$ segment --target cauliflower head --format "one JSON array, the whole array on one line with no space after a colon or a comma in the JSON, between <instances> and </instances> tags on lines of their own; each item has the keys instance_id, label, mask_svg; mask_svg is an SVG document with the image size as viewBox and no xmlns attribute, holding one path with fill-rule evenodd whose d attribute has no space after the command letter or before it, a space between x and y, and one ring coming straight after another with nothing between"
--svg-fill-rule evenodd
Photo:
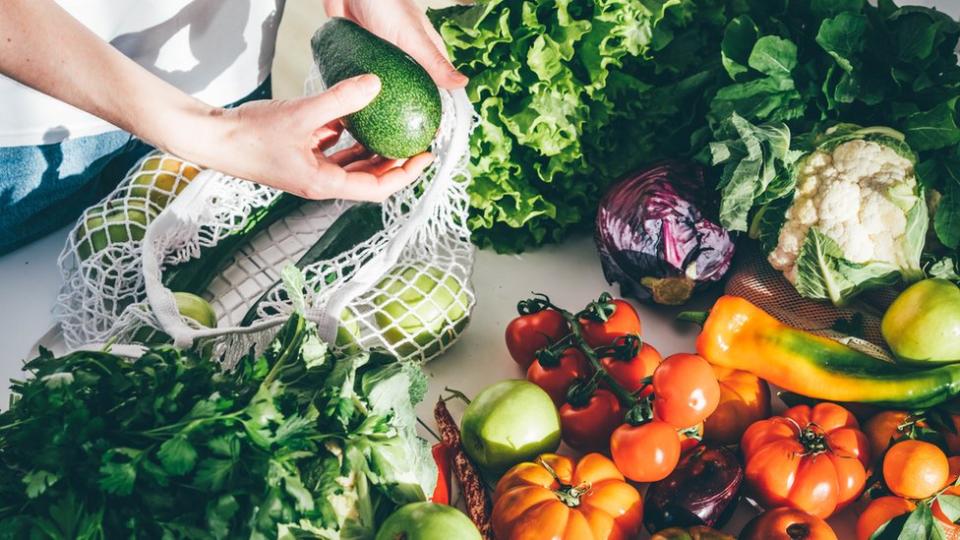
<instances>
[{"instance_id":1,"label":"cauliflower head","mask_svg":"<svg viewBox=\"0 0 960 540\"><path fill-rule=\"evenodd\" d=\"M915 172L913 155L897 132L884 128L844 128L826 134L825 139L813 150L797 161L793 169L795 188L791 202L782 217L776 244L769 252L768 259L805 297L827 298L840 305L864 288L893 283L902 277L908 281L922 277L920 258L927 226L926 206Z\"/></svg>"},{"instance_id":2,"label":"cauliflower head","mask_svg":"<svg viewBox=\"0 0 960 540\"><path fill-rule=\"evenodd\" d=\"M902 193L913 194L917 185L912 162L889 147L876 142L857 139L837 145L832 151L817 150L801 163L794 202L787 211L776 248L769 255L768 259L772 266L781 271L792 284L797 282L797 259L810 228L814 227L837 244L848 260L855 263L882 262L898 267L910 267L909 250L905 250L908 207L904 209Z\"/></svg>"},{"instance_id":3,"label":"cauliflower head","mask_svg":"<svg viewBox=\"0 0 960 540\"><path fill-rule=\"evenodd\" d=\"M782 272L804 298L829 299L839 306L864 289L890 285L901 279L908 282L924 277L920 262L929 220L922 186L915 171L916 157L901 132L885 127L865 127L841 123L821 133L807 133L794 138L787 126L781 123L754 125L734 113L728 122L733 138L709 143L711 164L724 166L717 187L721 194L719 221L727 230L748 232L750 237L758 239L772 266Z\"/></svg>"}]
</instances>

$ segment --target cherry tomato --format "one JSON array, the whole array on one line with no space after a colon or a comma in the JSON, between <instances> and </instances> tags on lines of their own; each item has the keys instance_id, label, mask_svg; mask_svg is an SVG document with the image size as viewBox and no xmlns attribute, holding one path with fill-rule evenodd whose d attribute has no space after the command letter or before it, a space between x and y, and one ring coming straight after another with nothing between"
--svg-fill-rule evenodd
<instances>
[{"instance_id":1,"label":"cherry tomato","mask_svg":"<svg viewBox=\"0 0 960 540\"><path fill-rule=\"evenodd\" d=\"M650 482L662 480L676 468L681 454L681 442L675 427L662 421L655 420L636 426L625 424L615 430L610 439L610 451L615 464L624 476L636 482Z\"/></svg>"},{"instance_id":2,"label":"cherry tomato","mask_svg":"<svg viewBox=\"0 0 960 540\"><path fill-rule=\"evenodd\" d=\"M509 352L514 361L525 369L534 361L536 352L558 341L569 333L569 328L566 321L561 313L552 309L546 309L539 312L518 316L509 323L506 329L505 336L506 344Z\"/></svg>"},{"instance_id":3,"label":"cherry tomato","mask_svg":"<svg viewBox=\"0 0 960 540\"><path fill-rule=\"evenodd\" d=\"M575 380L589 376L588 364L582 352L575 348L567 348L559 359L557 366L544 367L539 359L531 363L527 371L527 379L540 387L548 393L557 407L561 407L566 401L566 393Z\"/></svg>"},{"instance_id":4,"label":"cherry tomato","mask_svg":"<svg viewBox=\"0 0 960 540\"><path fill-rule=\"evenodd\" d=\"M651 376L662 360L660 353L652 346L644 341L634 357L628 360L623 360L612 357L605 357L600 359L601 364L613 378L617 382L629 392L633 393L639 391L643 386L644 379ZM652 386L648 385L640 394L642 398L652 392Z\"/></svg>"},{"instance_id":5,"label":"cherry tomato","mask_svg":"<svg viewBox=\"0 0 960 540\"><path fill-rule=\"evenodd\" d=\"M638 314L631 304L621 299L614 299L610 301L614 312L608 313L605 321L595 320L593 318L581 317L580 321L585 339L588 345L595 348L613 344L617 338L627 335L641 335L641 324Z\"/></svg>"},{"instance_id":6,"label":"cherry tomato","mask_svg":"<svg viewBox=\"0 0 960 540\"><path fill-rule=\"evenodd\" d=\"M691 426L702 422L716 410L720 399L720 388L715 374L709 363L698 355L681 353L670 356L657 367L653 375L654 411L659 419L681 428Z\"/></svg>"},{"instance_id":7,"label":"cherry tomato","mask_svg":"<svg viewBox=\"0 0 960 540\"><path fill-rule=\"evenodd\" d=\"M609 391L602 389L597 389L586 405L578 408L568 402L559 408L562 438L568 445L576 449L586 451L604 449L609 442L612 433L622 424L625 412L616 396Z\"/></svg>"}]
</instances>

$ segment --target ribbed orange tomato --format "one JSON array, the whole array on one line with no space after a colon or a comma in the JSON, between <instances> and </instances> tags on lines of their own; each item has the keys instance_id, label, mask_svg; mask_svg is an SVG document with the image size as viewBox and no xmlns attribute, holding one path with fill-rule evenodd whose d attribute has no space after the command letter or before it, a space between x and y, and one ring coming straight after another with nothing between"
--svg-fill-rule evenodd
<instances>
[{"instance_id":1,"label":"ribbed orange tomato","mask_svg":"<svg viewBox=\"0 0 960 540\"><path fill-rule=\"evenodd\" d=\"M858 498L864 488L869 457L869 443L865 434L860 431L856 418L844 408L832 403L821 403L813 407L801 405L788 409L784 415L753 423L744 434L740 445L746 461L745 478L748 487L763 507L770 508L788 506L824 518Z\"/></svg>"},{"instance_id":2,"label":"ribbed orange tomato","mask_svg":"<svg viewBox=\"0 0 960 540\"><path fill-rule=\"evenodd\" d=\"M767 383L749 372L716 366L712 366L720 386L720 399L718 407L705 421L704 432L704 440L724 444L737 444L745 431L752 423L770 417L770 391Z\"/></svg>"},{"instance_id":3,"label":"ribbed orange tomato","mask_svg":"<svg viewBox=\"0 0 960 540\"><path fill-rule=\"evenodd\" d=\"M499 481L493 496L492 520L495 537L500 540L625 540L633 538L639 531L642 521L642 500L638 491L626 482L612 461L598 453L590 453L576 463L568 457L544 453L534 461L521 463L509 470Z\"/></svg>"}]
</instances>

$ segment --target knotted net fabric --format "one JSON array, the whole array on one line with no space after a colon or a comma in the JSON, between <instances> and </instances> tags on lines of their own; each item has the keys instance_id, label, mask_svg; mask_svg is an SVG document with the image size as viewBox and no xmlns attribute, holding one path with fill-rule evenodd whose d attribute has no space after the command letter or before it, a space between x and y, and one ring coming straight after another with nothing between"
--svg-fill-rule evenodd
<instances>
[{"instance_id":1,"label":"knotted net fabric","mask_svg":"<svg viewBox=\"0 0 960 540\"><path fill-rule=\"evenodd\" d=\"M218 357L233 359L268 342L293 309L297 295L288 295L278 283L282 269L296 262L353 203L339 200L306 202L243 244L203 294L217 313L217 328L204 328L179 313L173 292L164 286L164 274L250 226L252 217L281 196L277 190L213 171L159 152L146 155L107 198L85 212L70 234L59 261L64 283L55 312L68 346L115 341L126 343L163 335L177 345L212 345ZM408 359L430 360L449 348L463 330L476 301L470 279L475 256L467 224L469 138L475 117L464 91L441 91L443 114L439 131L431 148L436 160L413 184L396 193L381 205L382 229L343 253L305 265L304 311L331 344L337 341L338 330L362 348L382 348ZM239 325L246 311L266 293L256 309L260 318L248 326ZM315 69L305 85L307 95L322 90ZM354 143L347 134L329 153Z\"/></svg>"}]
</instances>

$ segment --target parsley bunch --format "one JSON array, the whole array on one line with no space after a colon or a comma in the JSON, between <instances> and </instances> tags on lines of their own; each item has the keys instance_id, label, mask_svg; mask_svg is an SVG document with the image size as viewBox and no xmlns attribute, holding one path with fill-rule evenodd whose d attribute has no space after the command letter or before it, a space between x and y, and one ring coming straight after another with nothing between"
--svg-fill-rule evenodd
<instances>
[{"instance_id":1,"label":"parsley bunch","mask_svg":"<svg viewBox=\"0 0 960 540\"><path fill-rule=\"evenodd\" d=\"M437 476L424 441L416 437L413 404L423 398L425 378L419 369L377 352L341 355L329 351L310 322L295 313L262 355L243 358L234 372L222 373L219 364L202 352L158 346L134 362L106 352L77 352L58 358L46 351L25 366L33 376L12 386L19 399L0 418L0 537L84 539L105 538L372 538L380 522L400 504L425 499Z\"/></svg>"}]
</instances>

